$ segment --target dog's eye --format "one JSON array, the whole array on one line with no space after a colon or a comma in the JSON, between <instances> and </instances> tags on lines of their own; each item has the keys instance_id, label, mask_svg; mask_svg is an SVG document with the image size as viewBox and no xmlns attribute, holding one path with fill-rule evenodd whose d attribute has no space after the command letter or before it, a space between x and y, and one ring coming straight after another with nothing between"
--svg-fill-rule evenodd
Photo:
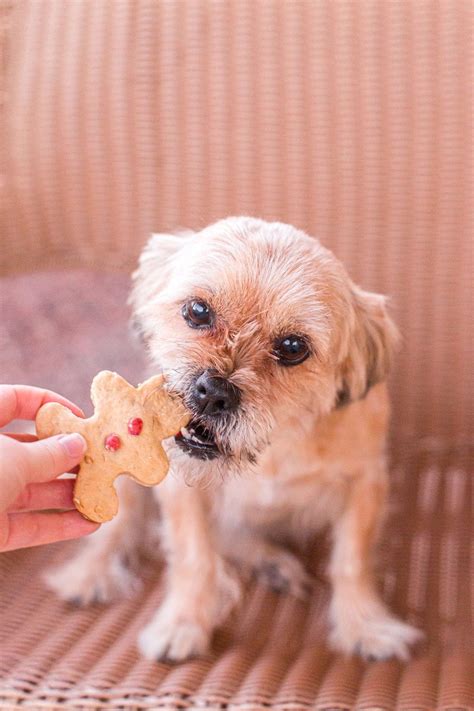
<instances>
[{"instance_id":1,"label":"dog's eye","mask_svg":"<svg viewBox=\"0 0 474 711\"><path fill-rule=\"evenodd\" d=\"M209 306L205 302L198 300L192 300L183 305L182 311L182 315L190 327L195 328L204 328L209 327L212 323L213 314Z\"/></svg>"},{"instance_id":2,"label":"dog's eye","mask_svg":"<svg viewBox=\"0 0 474 711\"><path fill-rule=\"evenodd\" d=\"M310 354L310 348L305 338L292 334L291 334L279 339L275 342L273 351L281 365L288 366L298 365L308 358Z\"/></svg>"}]
</instances>

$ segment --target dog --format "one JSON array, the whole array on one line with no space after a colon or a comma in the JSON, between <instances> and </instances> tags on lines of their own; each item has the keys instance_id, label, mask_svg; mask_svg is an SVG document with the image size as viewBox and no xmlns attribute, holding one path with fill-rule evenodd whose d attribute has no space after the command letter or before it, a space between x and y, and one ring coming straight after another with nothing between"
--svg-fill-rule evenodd
<instances>
[{"instance_id":1,"label":"dog","mask_svg":"<svg viewBox=\"0 0 474 711\"><path fill-rule=\"evenodd\" d=\"M160 541L167 561L166 592L160 608L139 636L138 645L145 658L181 661L208 651L213 633L242 599L240 570L253 570L290 594L304 596L312 582L299 559L281 545L281 539L303 544L315 532L330 526L333 542L328 571L332 592L329 609L330 643L336 651L378 659L394 656L404 660L421 633L395 617L379 597L374 578L372 558L387 499L388 480L385 447L390 405L385 382L398 341L398 332L387 311L385 297L362 290L352 282L342 264L314 238L289 225L247 217L233 217L218 222L201 231L154 235L142 254L133 281L130 303L150 358L152 372L163 371L170 390L181 397L193 416L187 427L165 443L171 468L166 481L150 492L123 478L120 485L120 513L89 539L76 558L47 578L61 598L83 602L105 601L136 588L132 565L140 544L148 540L147 524L157 522L151 499L155 496L161 510Z\"/></svg>"}]
</instances>

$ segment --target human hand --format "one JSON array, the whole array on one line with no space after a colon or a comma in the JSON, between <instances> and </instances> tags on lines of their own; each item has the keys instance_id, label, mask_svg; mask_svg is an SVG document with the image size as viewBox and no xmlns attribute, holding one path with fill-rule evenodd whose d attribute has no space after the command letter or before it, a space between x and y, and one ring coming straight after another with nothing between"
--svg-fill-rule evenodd
<instances>
[{"instance_id":1,"label":"human hand","mask_svg":"<svg viewBox=\"0 0 474 711\"><path fill-rule=\"evenodd\" d=\"M73 502L73 479L56 479L58 475L70 470L80 462L87 444L80 434L61 435L38 441L34 435L0 434L0 552L84 536L96 530L99 525L83 518L75 508ZM17 419L34 419L39 408L47 402L57 402L66 406L77 415L83 416L82 411L69 401L53 392L34 387L24 386L0 385L0 428Z\"/></svg>"}]
</instances>

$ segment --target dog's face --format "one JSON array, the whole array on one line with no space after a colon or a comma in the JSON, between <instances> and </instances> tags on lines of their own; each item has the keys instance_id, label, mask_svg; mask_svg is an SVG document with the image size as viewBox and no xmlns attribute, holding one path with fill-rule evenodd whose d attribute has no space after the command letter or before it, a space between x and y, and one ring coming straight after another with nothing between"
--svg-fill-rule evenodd
<instances>
[{"instance_id":1,"label":"dog's face","mask_svg":"<svg viewBox=\"0 0 474 711\"><path fill-rule=\"evenodd\" d=\"M231 465L253 462L273 436L293 436L284 424L309 411L317 417L364 395L369 387L385 377L397 332L385 311L383 297L361 291L350 280L341 264L318 241L287 225L248 218L227 218L198 233L153 236L142 255L135 275L131 302L154 365L165 373L170 389L180 394L193 415L188 427L175 438L176 446L189 457Z\"/></svg>"}]
</instances>

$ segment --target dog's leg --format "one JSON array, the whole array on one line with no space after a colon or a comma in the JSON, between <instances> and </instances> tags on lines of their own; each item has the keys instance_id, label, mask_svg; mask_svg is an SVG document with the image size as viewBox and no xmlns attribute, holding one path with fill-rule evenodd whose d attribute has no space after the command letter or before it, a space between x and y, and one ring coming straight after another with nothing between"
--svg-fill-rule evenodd
<instances>
[{"instance_id":1,"label":"dog's leg","mask_svg":"<svg viewBox=\"0 0 474 711\"><path fill-rule=\"evenodd\" d=\"M138 644L143 656L153 660L164 658L174 662L203 653L208 649L213 632L226 618L240 598L240 583L215 548L212 538L203 495L199 490L187 487L169 476L156 492L162 511L163 519L162 538L167 560L167 587L164 600L156 614L140 634Z\"/></svg>"},{"instance_id":2,"label":"dog's leg","mask_svg":"<svg viewBox=\"0 0 474 711\"><path fill-rule=\"evenodd\" d=\"M313 580L298 557L290 551L275 543L266 539L259 533L252 531L246 533L241 530L225 530L219 536L219 548L224 555L231 560L235 561L244 574L252 572L266 583L275 592L287 593L301 599L307 599L313 585Z\"/></svg>"},{"instance_id":3,"label":"dog's leg","mask_svg":"<svg viewBox=\"0 0 474 711\"><path fill-rule=\"evenodd\" d=\"M121 477L116 484L120 502L118 515L111 521L102 525L98 531L81 543L78 552L60 568L48 572L44 577L46 583L62 599L81 604L96 602L106 602L118 596L131 594L139 588L139 582L128 566L135 561L140 541L144 536L143 492L137 484L125 477Z\"/></svg>"},{"instance_id":4,"label":"dog's leg","mask_svg":"<svg viewBox=\"0 0 474 711\"><path fill-rule=\"evenodd\" d=\"M336 649L345 653L358 653L367 658L383 659L393 656L403 659L408 658L408 647L422 636L420 632L393 616L378 596L371 566L371 560L378 527L384 507L387 489L387 474L381 467L366 473L353 481L345 512L334 526L334 543L330 566L330 573L333 589L330 611L332 625L331 642Z\"/></svg>"}]
</instances>

